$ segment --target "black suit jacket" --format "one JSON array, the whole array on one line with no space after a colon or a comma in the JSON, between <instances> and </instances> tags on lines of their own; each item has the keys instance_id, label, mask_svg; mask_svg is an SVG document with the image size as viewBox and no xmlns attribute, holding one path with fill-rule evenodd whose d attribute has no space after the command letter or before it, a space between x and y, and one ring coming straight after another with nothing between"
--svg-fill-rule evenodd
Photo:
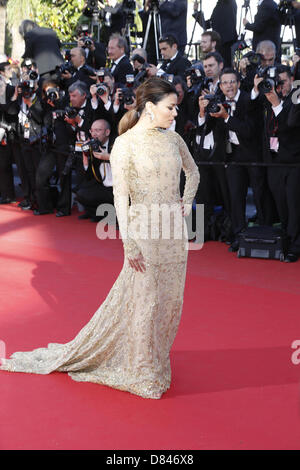
<instances>
[{"instance_id":1,"label":"black suit jacket","mask_svg":"<svg viewBox=\"0 0 300 470\"><path fill-rule=\"evenodd\" d=\"M260 41L267 40L271 40L276 45L277 51L277 57L279 52L280 44L281 21L278 9L278 5L272 0L264 0L258 8L257 13L254 18L254 23L248 23L245 28L253 32L253 49L256 50L257 45Z\"/></svg>"},{"instance_id":2,"label":"black suit jacket","mask_svg":"<svg viewBox=\"0 0 300 470\"><path fill-rule=\"evenodd\" d=\"M37 63L38 70L40 75L49 72L54 71L56 67L64 62L63 58L60 52L60 42L56 34L52 29L48 28L37 27L26 34L24 38L25 42L25 51L22 58L30 58Z\"/></svg>"},{"instance_id":3,"label":"black suit jacket","mask_svg":"<svg viewBox=\"0 0 300 470\"><path fill-rule=\"evenodd\" d=\"M228 159L228 155L226 155L226 144L229 138L229 131L235 132L239 142L239 150L235 155L235 161L257 161L261 159L261 147L258 142L256 125L255 127L256 117L255 110L250 105L250 95L242 90L236 104L236 108L232 116L228 119L227 123L221 118L207 117L207 123L205 133L208 134L212 131L216 148L215 149L215 160L223 160ZM199 128L200 134L201 136L204 131L204 125Z\"/></svg>"},{"instance_id":4,"label":"black suit jacket","mask_svg":"<svg viewBox=\"0 0 300 470\"><path fill-rule=\"evenodd\" d=\"M162 35L166 36L170 34L174 35L177 39L179 48L185 46L187 42L187 30L186 26L187 18L187 0L166 0L161 3L159 8L159 12L161 20ZM149 16L149 12L144 12L146 11L142 10L138 12L141 17L143 24L143 29L145 33L148 20ZM153 33L153 25L151 28Z\"/></svg>"},{"instance_id":5,"label":"black suit jacket","mask_svg":"<svg viewBox=\"0 0 300 470\"><path fill-rule=\"evenodd\" d=\"M237 11L237 7L236 0L218 0L217 4L214 9L210 20L211 26L213 30L218 32L221 36L222 44L235 41L237 38L236 23Z\"/></svg>"},{"instance_id":6,"label":"black suit jacket","mask_svg":"<svg viewBox=\"0 0 300 470\"><path fill-rule=\"evenodd\" d=\"M168 74L172 74L175 76L180 76L185 79L185 71L189 66L190 68L191 64L189 60L184 57L179 53L178 53L175 59L171 61L164 62L161 68Z\"/></svg>"},{"instance_id":7,"label":"black suit jacket","mask_svg":"<svg viewBox=\"0 0 300 470\"><path fill-rule=\"evenodd\" d=\"M124 56L121 60L116 66L112 74L114 78L117 85L117 86L121 86L125 85L126 81L126 75L129 74L134 74L133 68L128 57Z\"/></svg>"}]
</instances>

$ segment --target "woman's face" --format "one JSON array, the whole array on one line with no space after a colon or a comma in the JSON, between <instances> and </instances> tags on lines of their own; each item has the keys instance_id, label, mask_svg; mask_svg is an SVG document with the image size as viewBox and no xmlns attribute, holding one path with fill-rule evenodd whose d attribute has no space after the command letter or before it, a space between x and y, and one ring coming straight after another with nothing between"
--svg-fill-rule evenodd
<instances>
[{"instance_id":1,"label":"woman's face","mask_svg":"<svg viewBox=\"0 0 300 470\"><path fill-rule=\"evenodd\" d=\"M153 109L154 119L153 124L157 127L165 128L169 128L177 115L177 96L175 93L171 93L164 98L155 105L153 104L152 111Z\"/></svg>"}]
</instances>

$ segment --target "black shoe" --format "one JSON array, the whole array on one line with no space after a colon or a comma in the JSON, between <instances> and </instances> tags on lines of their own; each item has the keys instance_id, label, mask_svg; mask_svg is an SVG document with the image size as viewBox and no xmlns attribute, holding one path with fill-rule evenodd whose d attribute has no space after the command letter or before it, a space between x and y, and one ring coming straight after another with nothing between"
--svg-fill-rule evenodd
<instances>
[{"instance_id":1,"label":"black shoe","mask_svg":"<svg viewBox=\"0 0 300 470\"><path fill-rule=\"evenodd\" d=\"M40 211L37 209L36 208L33 212L34 215L40 215L53 214L53 211Z\"/></svg>"},{"instance_id":2,"label":"black shoe","mask_svg":"<svg viewBox=\"0 0 300 470\"><path fill-rule=\"evenodd\" d=\"M26 211L32 209L32 206L29 202L27 205L24 205L20 206L22 210Z\"/></svg>"},{"instance_id":3,"label":"black shoe","mask_svg":"<svg viewBox=\"0 0 300 470\"><path fill-rule=\"evenodd\" d=\"M30 205L30 202L27 200L25 199L19 203L18 206L18 207L22 208L22 207Z\"/></svg>"},{"instance_id":4,"label":"black shoe","mask_svg":"<svg viewBox=\"0 0 300 470\"><path fill-rule=\"evenodd\" d=\"M233 241L231 245L228 249L229 252L237 252L239 248L239 242L240 241L236 240L234 241Z\"/></svg>"},{"instance_id":5,"label":"black shoe","mask_svg":"<svg viewBox=\"0 0 300 470\"><path fill-rule=\"evenodd\" d=\"M298 260L298 256L296 254L292 253L289 253L285 256L284 261L284 262L289 263L296 262Z\"/></svg>"},{"instance_id":6,"label":"black shoe","mask_svg":"<svg viewBox=\"0 0 300 470\"><path fill-rule=\"evenodd\" d=\"M58 211L56 214L56 217L63 217L69 215L62 212L63 211Z\"/></svg>"},{"instance_id":7,"label":"black shoe","mask_svg":"<svg viewBox=\"0 0 300 470\"><path fill-rule=\"evenodd\" d=\"M84 213L78 216L79 221L80 220L90 219L92 217L89 215L90 214Z\"/></svg>"}]
</instances>

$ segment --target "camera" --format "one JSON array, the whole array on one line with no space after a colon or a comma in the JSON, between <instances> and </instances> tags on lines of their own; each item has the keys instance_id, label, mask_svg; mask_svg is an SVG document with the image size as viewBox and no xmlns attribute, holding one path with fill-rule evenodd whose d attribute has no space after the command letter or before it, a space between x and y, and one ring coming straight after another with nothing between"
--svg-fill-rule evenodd
<instances>
[{"instance_id":1,"label":"camera","mask_svg":"<svg viewBox=\"0 0 300 470\"><path fill-rule=\"evenodd\" d=\"M67 62L56 67L56 69L59 73L64 74L65 72L69 72L72 76L74 74L76 70L72 63L68 61L69 62Z\"/></svg>"},{"instance_id":2,"label":"camera","mask_svg":"<svg viewBox=\"0 0 300 470\"><path fill-rule=\"evenodd\" d=\"M99 97L105 94L106 92L107 94L108 89L109 89L107 84L106 84L102 82L102 83L96 85L97 91L97 93L96 93L98 97Z\"/></svg>"},{"instance_id":3,"label":"camera","mask_svg":"<svg viewBox=\"0 0 300 470\"><path fill-rule=\"evenodd\" d=\"M105 148L98 139L93 139L92 137L92 139L84 143L81 148L82 148L82 152L86 153L91 152L101 152L101 149Z\"/></svg>"},{"instance_id":4,"label":"camera","mask_svg":"<svg viewBox=\"0 0 300 470\"><path fill-rule=\"evenodd\" d=\"M230 106L228 102L224 102L222 95L216 94L206 94L204 98L209 101L209 102L206 108L206 112L207 114L214 113L218 113L221 109L221 105L225 107L226 109L230 109Z\"/></svg>"},{"instance_id":5,"label":"camera","mask_svg":"<svg viewBox=\"0 0 300 470\"><path fill-rule=\"evenodd\" d=\"M258 88L258 89L261 94L265 94L271 92L274 87L275 91L276 89L281 83L279 75L276 67L273 67L269 66L267 67L259 67L257 74L259 78L263 78L263 81L259 83Z\"/></svg>"},{"instance_id":6,"label":"camera","mask_svg":"<svg viewBox=\"0 0 300 470\"><path fill-rule=\"evenodd\" d=\"M149 8L150 10L159 9L160 4L160 0L150 0Z\"/></svg>"},{"instance_id":7,"label":"camera","mask_svg":"<svg viewBox=\"0 0 300 470\"><path fill-rule=\"evenodd\" d=\"M121 88L119 94L119 99L120 103L124 103L125 104L130 105L134 103L135 96L133 90L135 79L134 80L134 75L130 74L129 74L127 75L126 76L126 87Z\"/></svg>"},{"instance_id":8,"label":"camera","mask_svg":"<svg viewBox=\"0 0 300 470\"><path fill-rule=\"evenodd\" d=\"M63 119L66 117L68 117L70 119L75 119L78 113L76 109L72 107L66 107L65 109L61 110L56 110L52 112L53 119Z\"/></svg>"},{"instance_id":9,"label":"camera","mask_svg":"<svg viewBox=\"0 0 300 470\"><path fill-rule=\"evenodd\" d=\"M140 70L137 73L135 77L135 83L137 86L141 84L147 76L147 69L149 66L149 65L145 60L143 57L138 54L136 54L132 56L131 60L132 62L136 61L143 65L142 66Z\"/></svg>"},{"instance_id":10,"label":"camera","mask_svg":"<svg viewBox=\"0 0 300 470\"><path fill-rule=\"evenodd\" d=\"M1 142L5 136L5 134L8 138L10 134L13 129L12 130L12 126L3 122L0 122L0 144Z\"/></svg>"},{"instance_id":11,"label":"camera","mask_svg":"<svg viewBox=\"0 0 300 470\"><path fill-rule=\"evenodd\" d=\"M100 83L103 83L104 81L105 74L106 70L104 67L101 67L100 69L96 71L96 74L99 79Z\"/></svg>"},{"instance_id":12,"label":"camera","mask_svg":"<svg viewBox=\"0 0 300 470\"><path fill-rule=\"evenodd\" d=\"M19 84L18 87L20 91L21 96L27 99L31 97L32 97L35 92L35 82L34 80L22 79Z\"/></svg>"},{"instance_id":13,"label":"camera","mask_svg":"<svg viewBox=\"0 0 300 470\"><path fill-rule=\"evenodd\" d=\"M212 81L212 79L206 77L205 74L203 66L201 63L196 63L191 67L187 68L185 71L185 78L190 77L190 78L192 85L188 90L189 94L193 93L196 97L198 97L204 89L208 89L209 85Z\"/></svg>"},{"instance_id":14,"label":"camera","mask_svg":"<svg viewBox=\"0 0 300 470\"><path fill-rule=\"evenodd\" d=\"M87 36L84 40L84 47L86 48L90 48L94 43L92 39L88 37Z\"/></svg>"},{"instance_id":15,"label":"camera","mask_svg":"<svg viewBox=\"0 0 300 470\"><path fill-rule=\"evenodd\" d=\"M59 88L49 88L46 92L46 98L52 102L53 103L59 100L61 95L61 90L60 92Z\"/></svg>"},{"instance_id":16,"label":"camera","mask_svg":"<svg viewBox=\"0 0 300 470\"><path fill-rule=\"evenodd\" d=\"M244 57L242 58L247 58L251 67L257 67L261 65L262 58L263 58L262 54L254 52L255 51L250 51L242 56Z\"/></svg>"},{"instance_id":17,"label":"camera","mask_svg":"<svg viewBox=\"0 0 300 470\"><path fill-rule=\"evenodd\" d=\"M84 11L85 16L92 17L98 17L100 13L100 11L97 0L88 0L86 7Z\"/></svg>"}]
</instances>

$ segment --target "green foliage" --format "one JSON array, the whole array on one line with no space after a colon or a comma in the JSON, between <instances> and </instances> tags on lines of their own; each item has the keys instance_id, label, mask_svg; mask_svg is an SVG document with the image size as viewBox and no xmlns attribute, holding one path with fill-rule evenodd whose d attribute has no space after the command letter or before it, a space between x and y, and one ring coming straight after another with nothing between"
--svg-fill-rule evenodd
<instances>
[{"instance_id":1,"label":"green foliage","mask_svg":"<svg viewBox=\"0 0 300 470\"><path fill-rule=\"evenodd\" d=\"M62 0L36 0L39 5L36 11L35 21L41 26L49 27L55 30L59 38L63 41L70 41L73 39L75 30L82 12L84 5L84 0L74 0L70 1Z\"/></svg>"}]
</instances>

